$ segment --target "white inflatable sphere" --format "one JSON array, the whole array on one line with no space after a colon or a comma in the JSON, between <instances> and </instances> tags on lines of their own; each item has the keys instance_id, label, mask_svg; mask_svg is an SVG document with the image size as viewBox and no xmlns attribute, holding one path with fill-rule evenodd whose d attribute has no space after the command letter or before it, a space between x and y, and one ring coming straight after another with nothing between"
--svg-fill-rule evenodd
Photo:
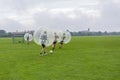
<instances>
[{"instance_id":1,"label":"white inflatable sphere","mask_svg":"<svg viewBox=\"0 0 120 80\"><path fill-rule=\"evenodd\" d=\"M44 34L46 31L47 38L45 42L45 45L48 46L52 45L52 44L54 40L54 36L52 31L50 31L47 29L40 28L40 30L39 28L36 32L35 30L34 37L34 42L39 45L42 45L42 38L41 38Z\"/></svg>"},{"instance_id":2,"label":"white inflatable sphere","mask_svg":"<svg viewBox=\"0 0 120 80\"><path fill-rule=\"evenodd\" d=\"M62 37L63 31L58 31L57 34L59 38L58 37L58 41L59 43L62 39Z\"/></svg>"},{"instance_id":3,"label":"white inflatable sphere","mask_svg":"<svg viewBox=\"0 0 120 80\"><path fill-rule=\"evenodd\" d=\"M33 38L35 43L39 45L41 45L41 39L40 41L41 34L43 30L42 28L39 29L34 32Z\"/></svg>"},{"instance_id":4,"label":"white inflatable sphere","mask_svg":"<svg viewBox=\"0 0 120 80\"><path fill-rule=\"evenodd\" d=\"M28 33L27 32L24 36L24 40L26 41L30 41L28 42L32 41L33 37L32 34Z\"/></svg>"},{"instance_id":5,"label":"white inflatable sphere","mask_svg":"<svg viewBox=\"0 0 120 80\"><path fill-rule=\"evenodd\" d=\"M66 31L62 31L58 32L59 36L59 40L57 41L62 41L62 39L64 43L66 44L70 42L71 40L71 36L70 32ZM65 39L63 40L63 36L65 36Z\"/></svg>"}]
</instances>

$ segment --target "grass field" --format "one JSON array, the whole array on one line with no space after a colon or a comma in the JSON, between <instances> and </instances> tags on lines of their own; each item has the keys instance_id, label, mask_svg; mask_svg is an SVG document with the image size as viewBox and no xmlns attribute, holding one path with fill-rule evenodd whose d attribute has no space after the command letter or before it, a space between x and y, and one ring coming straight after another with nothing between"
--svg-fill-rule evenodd
<instances>
[{"instance_id":1,"label":"grass field","mask_svg":"<svg viewBox=\"0 0 120 80\"><path fill-rule=\"evenodd\" d=\"M46 56L40 57L39 54L41 48L37 45L32 42L29 45L21 43L13 44L11 43L11 39L9 38L0 38L0 80L120 80L120 37L118 36L104 36L102 37L73 37L70 43L65 45L64 45L62 49L58 49L58 45L57 47L54 53L55 54L49 54ZM48 52L50 49L50 47L48 47L47 50Z\"/></svg>"}]
</instances>

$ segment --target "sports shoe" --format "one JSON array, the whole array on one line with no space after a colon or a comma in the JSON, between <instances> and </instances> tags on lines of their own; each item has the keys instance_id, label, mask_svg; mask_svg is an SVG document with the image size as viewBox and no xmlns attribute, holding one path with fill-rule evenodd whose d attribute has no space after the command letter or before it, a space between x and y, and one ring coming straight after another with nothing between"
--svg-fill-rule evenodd
<instances>
[{"instance_id":1,"label":"sports shoe","mask_svg":"<svg viewBox=\"0 0 120 80\"><path fill-rule=\"evenodd\" d=\"M41 54L40 52L40 56L43 56L42 52Z\"/></svg>"},{"instance_id":2,"label":"sports shoe","mask_svg":"<svg viewBox=\"0 0 120 80\"><path fill-rule=\"evenodd\" d=\"M47 53L42 54L45 55L47 55Z\"/></svg>"}]
</instances>

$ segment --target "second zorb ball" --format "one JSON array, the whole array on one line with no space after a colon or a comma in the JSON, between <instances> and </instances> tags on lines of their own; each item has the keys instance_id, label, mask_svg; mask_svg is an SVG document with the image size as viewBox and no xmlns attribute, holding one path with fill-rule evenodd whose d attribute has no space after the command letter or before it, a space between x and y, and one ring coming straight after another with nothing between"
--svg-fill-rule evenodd
<instances>
[{"instance_id":1,"label":"second zorb ball","mask_svg":"<svg viewBox=\"0 0 120 80\"><path fill-rule=\"evenodd\" d=\"M30 41L28 42L32 41L33 37L32 34L28 33L27 32L24 36L24 40L26 41Z\"/></svg>"},{"instance_id":2,"label":"second zorb ball","mask_svg":"<svg viewBox=\"0 0 120 80\"><path fill-rule=\"evenodd\" d=\"M40 30L39 28L36 32L35 30L34 37L34 42L39 45L43 45L41 44L43 43L47 46L53 45L52 44L54 40L54 36L52 31L50 31L47 29L40 28Z\"/></svg>"}]
</instances>

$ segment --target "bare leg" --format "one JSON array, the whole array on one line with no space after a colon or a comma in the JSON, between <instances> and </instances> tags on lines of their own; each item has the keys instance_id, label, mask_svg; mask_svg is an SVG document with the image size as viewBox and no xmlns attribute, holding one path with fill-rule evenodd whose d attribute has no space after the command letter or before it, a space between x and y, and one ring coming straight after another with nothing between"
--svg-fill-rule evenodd
<instances>
[{"instance_id":1,"label":"bare leg","mask_svg":"<svg viewBox=\"0 0 120 80\"><path fill-rule=\"evenodd\" d=\"M59 48L62 48L63 43L62 45L61 42Z\"/></svg>"},{"instance_id":2,"label":"bare leg","mask_svg":"<svg viewBox=\"0 0 120 80\"><path fill-rule=\"evenodd\" d=\"M56 45L54 43L52 46L52 50L54 51Z\"/></svg>"}]
</instances>

